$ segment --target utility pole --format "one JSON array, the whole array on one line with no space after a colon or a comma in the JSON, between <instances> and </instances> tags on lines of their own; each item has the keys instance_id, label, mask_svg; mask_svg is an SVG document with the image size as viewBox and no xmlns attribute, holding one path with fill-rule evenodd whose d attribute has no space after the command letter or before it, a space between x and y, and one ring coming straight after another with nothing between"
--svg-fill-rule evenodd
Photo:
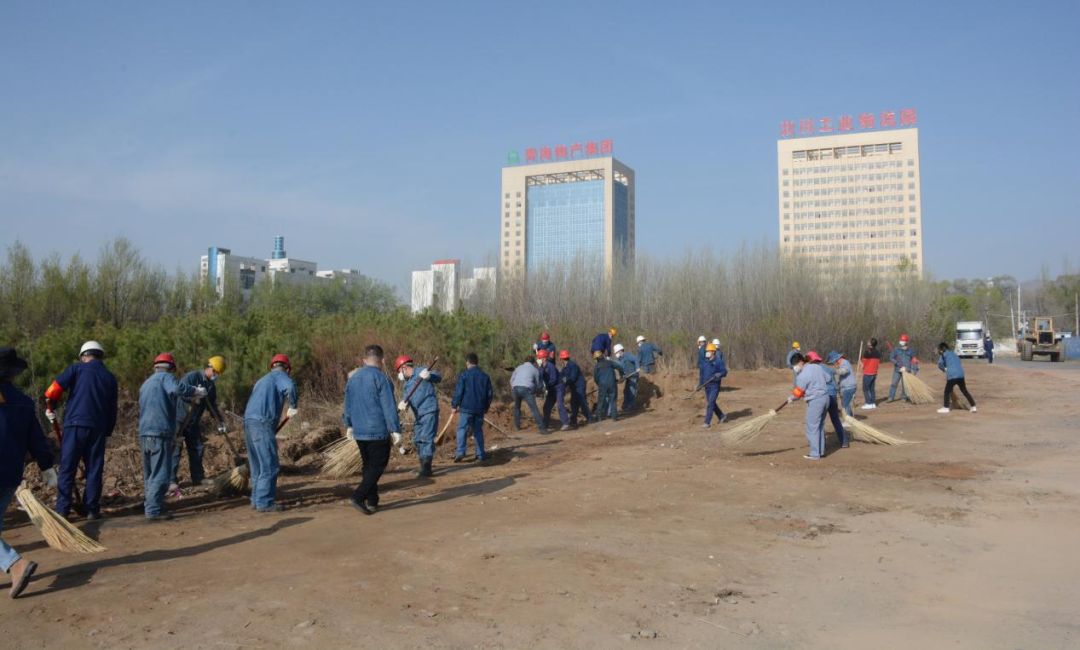
<instances>
[{"instance_id":1,"label":"utility pole","mask_svg":"<svg viewBox=\"0 0 1080 650\"><path fill-rule=\"evenodd\" d=\"M1074 310L1075 326L1073 336L1080 336L1080 293L1074 293Z\"/></svg>"}]
</instances>

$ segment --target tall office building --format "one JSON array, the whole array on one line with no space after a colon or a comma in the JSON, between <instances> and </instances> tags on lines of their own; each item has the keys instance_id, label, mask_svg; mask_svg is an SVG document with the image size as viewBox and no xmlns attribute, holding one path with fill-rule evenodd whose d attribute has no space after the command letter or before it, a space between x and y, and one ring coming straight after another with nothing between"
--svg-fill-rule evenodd
<instances>
[{"instance_id":1,"label":"tall office building","mask_svg":"<svg viewBox=\"0 0 1080 650\"><path fill-rule=\"evenodd\" d=\"M602 154L611 150L610 142L606 140L598 150L593 142L584 149L579 145L571 145L569 151L599 151L595 157L567 158L567 147L555 147L567 159L533 163L536 154L527 154L526 163L518 165L516 154L511 154L511 164L503 168L500 217L501 227L499 269L504 275L566 269L576 262L609 273L619 266L633 264L635 245L635 194L634 171L610 155Z\"/></svg>"},{"instance_id":2,"label":"tall office building","mask_svg":"<svg viewBox=\"0 0 1080 650\"><path fill-rule=\"evenodd\" d=\"M780 243L782 252L812 258L824 266L861 265L889 275L907 267L920 275L923 271L923 242L918 128L902 128L778 140L778 190Z\"/></svg>"}]
</instances>

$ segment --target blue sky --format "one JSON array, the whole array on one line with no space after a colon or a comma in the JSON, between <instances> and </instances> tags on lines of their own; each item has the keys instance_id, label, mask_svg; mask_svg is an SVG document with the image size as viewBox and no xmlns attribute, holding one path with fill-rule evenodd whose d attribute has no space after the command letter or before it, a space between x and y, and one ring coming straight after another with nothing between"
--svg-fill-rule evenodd
<instances>
[{"instance_id":1,"label":"blue sky","mask_svg":"<svg viewBox=\"0 0 1080 650\"><path fill-rule=\"evenodd\" d=\"M775 145L781 120L916 108L920 122L926 266L936 277L975 277L1009 273L1024 279L1077 264L1080 192L1080 2L1024 3L1001 11L984 2L780 3L585 3L564 6L515 3L57 2L0 4L0 245L20 239L38 256L52 251L93 257L104 241L123 234L168 268L192 271L209 244L229 247L239 254L269 255L274 234L285 234L290 255L330 268L351 267L401 286L410 270L448 256L480 261L497 251L501 170L510 149L611 138L618 157L637 171L637 250L662 258L705 246L727 253L743 243L777 242Z\"/></svg>"}]
</instances>

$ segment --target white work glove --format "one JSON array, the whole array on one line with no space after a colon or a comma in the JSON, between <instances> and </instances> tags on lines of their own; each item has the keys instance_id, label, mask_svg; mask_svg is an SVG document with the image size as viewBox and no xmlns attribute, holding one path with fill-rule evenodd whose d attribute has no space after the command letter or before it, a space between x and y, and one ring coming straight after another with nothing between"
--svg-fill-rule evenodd
<instances>
[{"instance_id":1,"label":"white work glove","mask_svg":"<svg viewBox=\"0 0 1080 650\"><path fill-rule=\"evenodd\" d=\"M286 412L286 416L291 419L296 417L298 414L298 409L294 407L290 407Z\"/></svg>"},{"instance_id":2,"label":"white work glove","mask_svg":"<svg viewBox=\"0 0 1080 650\"><path fill-rule=\"evenodd\" d=\"M55 424L57 417L55 411L46 409L45 413L46 417L50 424Z\"/></svg>"},{"instance_id":3,"label":"white work glove","mask_svg":"<svg viewBox=\"0 0 1080 650\"><path fill-rule=\"evenodd\" d=\"M430 371L426 368L419 373L421 379L423 380L427 380L429 379L431 375Z\"/></svg>"},{"instance_id":4,"label":"white work glove","mask_svg":"<svg viewBox=\"0 0 1080 650\"><path fill-rule=\"evenodd\" d=\"M902 374L903 373L907 372L906 368L902 366L901 366L899 370Z\"/></svg>"},{"instance_id":5,"label":"white work glove","mask_svg":"<svg viewBox=\"0 0 1080 650\"><path fill-rule=\"evenodd\" d=\"M58 482L58 477L56 469L54 467L50 467L49 469L42 471L42 478L46 485L51 489L57 488Z\"/></svg>"},{"instance_id":6,"label":"white work glove","mask_svg":"<svg viewBox=\"0 0 1080 650\"><path fill-rule=\"evenodd\" d=\"M354 430L353 427L348 427L346 431L346 436L350 438L352 438L354 434Z\"/></svg>"},{"instance_id":7,"label":"white work glove","mask_svg":"<svg viewBox=\"0 0 1080 650\"><path fill-rule=\"evenodd\" d=\"M219 433L223 435L226 434L227 430L226 424L224 422L220 422L218 425L217 429Z\"/></svg>"},{"instance_id":8,"label":"white work glove","mask_svg":"<svg viewBox=\"0 0 1080 650\"><path fill-rule=\"evenodd\" d=\"M404 411L407 407L407 403L404 399L398 403L397 408L398 411Z\"/></svg>"},{"instance_id":9,"label":"white work glove","mask_svg":"<svg viewBox=\"0 0 1080 650\"><path fill-rule=\"evenodd\" d=\"M790 404L790 403L794 403L796 400L796 398L792 396L788 398L787 402Z\"/></svg>"},{"instance_id":10,"label":"white work glove","mask_svg":"<svg viewBox=\"0 0 1080 650\"><path fill-rule=\"evenodd\" d=\"M391 432L390 435L393 445L400 446L402 441L402 437L400 433L396 432Z\"/></svg>"},{"instance_id":11,"label":"white work glove","mask_svg":"<svg viewBox=\"0 0 1080 650\"><path fill-rule=\"evenodd\" d=\"M194 398L196 401L206 397L209 391L204 387L198 386L194 387L195 393Z\"/></svg>"}]
</instances>

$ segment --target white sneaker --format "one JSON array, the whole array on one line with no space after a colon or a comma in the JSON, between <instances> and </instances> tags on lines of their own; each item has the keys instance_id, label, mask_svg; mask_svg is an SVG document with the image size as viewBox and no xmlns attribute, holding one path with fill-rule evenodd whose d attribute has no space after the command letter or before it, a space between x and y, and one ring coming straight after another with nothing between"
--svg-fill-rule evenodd
<instances>
[{"instance_id":1,"label":"white sneaker","mask_svg":"<svg viewBox=\"0 0 1080 650\"><path fill-rule=\"evenodd\" d=\"M977 407L973 406L970 410L971 413L976 413L977 411Z\"/></svg>"},{"instance_id":2,"label":"white sneaker","mask_svg":"<svg viewBox=\"0 0 1080 650\"><path fill-rule=\"evenodd\" d=\"M944 408L940 408L936 411L939 413L948 413L952 410L951 409L947 407L942 407Z\"/></svg>"},{"instance_id":3,"label":"white sneaker","mask_svg":"<svg viewBox=\"0 0 1080 650\"><path fill-rule=\"evenodd\" d=\"M875 406L871 404L865 404L860 408L863 410L871 410L875 408Z\"/></svg>"}]
</instances>

